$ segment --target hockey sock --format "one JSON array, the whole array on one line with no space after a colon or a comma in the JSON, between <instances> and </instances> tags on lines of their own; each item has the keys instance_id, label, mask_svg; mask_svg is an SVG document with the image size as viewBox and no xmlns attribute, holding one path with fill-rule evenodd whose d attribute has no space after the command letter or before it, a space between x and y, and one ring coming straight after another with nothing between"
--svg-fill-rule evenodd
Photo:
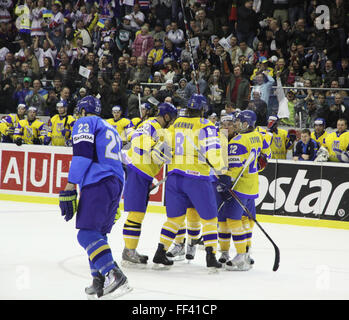
<instances>
[{"instance_id":1,"label":"hockey sock","mask_svg":"<svg viewBox=\"0 0 349 320\"><path fill-rule=\"evenodd\" d=\"M246 243L249 248L251 248L252 238L252 232L254 225L254 221L245 216L243 216L242 219L243 228L244 228L246 236Z\"/></svg>"},{"instance_id":2,"label":"hockey sock","mask_svg":"<svg viewBox=\"0 0 349 320\"><path fill-rule=\"evenodd\" d=\"M231 229L232 237L236 250L238 254L246 253L246 233L243 227L242 220L239 220L227 219L227 222L230 229Z\"/></svg>"},{"instance_id":3,"label":"hockey sock","mask_svg":"<svg viewBox=\"0 0 349 320\"><path fill-rule=\"evenodd\" d=\"M226 221L222 221L218 222L218 238L220 246L221 251L229 251L230 247L231 236L231 232Z\"/></svg>"},{"instance_id":4,"label":"hockey sock","mask_svg":"<svg viewBox=\"0 0 349 320\"><path fill-rule=\"evenodd\" d=\"M129 212L128 216L123 228L123 236L125 244L125 247L129 249L136 249L138 245L139 240L141 233L141 229L142 223L144 219L145 213L141 212Z\"/></svg>"},{"instance_id":5,"label":"hockey sock","mask_svg":"<svg viewBox=\"0 0 349 320\"><path fill-rule=\"evenodd\" d=\"M185 219L185 215L181 215L183 216L172 218L168 217L166 222L163 225L160 236L160 243L164 245L164 249L167 251L170 246L175 238L177 233L180 228L184 223Z\"/></svg>"},{"instance_id":6,"label":"hockey sock","mask_svg":"<svg viewBox=\"0 0 349 320\"><path fill-rule=\"evenodd\" d=\"M90 230L79 230L77 236L79 244L86 250L89 259L91 272L92 276L96 275L96 271L98 271L103 275L104 275L116 266L109 246L107 241L107 237L99 232Z\"/></svg>"},{"instance_id":7,"label":"hockey sock","mask_svg":"<svg viewBox=\"0 0 349 320\"><path fill-rule=\"evenodd\" d=\"M186 225L184 221L183 220L183 224L180 227L177 233L174 241L178 244L182 244L184 242L186 233Z\"/></svg>"},{"instance_id":8,"label":"hockey sock","mask_svg":"<svg viewBox=\"0 0 349 320\"><path fill-rule=\"evenodd\" d=\"M203 240L205 248L210 247L214 248L213 249L212 253L216 253L218 241L217 218L217 217L214 218L209 220L203 219L201 219L202 227L202 232Z\"/></svg>"},{"instance_id":9,"label":"hockey sock","mask_svg":"<svg viewBox=\"0 0 349 320\"><path fill-rule=\"evenodd\" d=\"M186 212L187 221L188 239L188 243L191 244L193 239L194 240L198 240L200 236L201 226L200 217L195 208L188 208Z\"/></svg>"}]
</instances>

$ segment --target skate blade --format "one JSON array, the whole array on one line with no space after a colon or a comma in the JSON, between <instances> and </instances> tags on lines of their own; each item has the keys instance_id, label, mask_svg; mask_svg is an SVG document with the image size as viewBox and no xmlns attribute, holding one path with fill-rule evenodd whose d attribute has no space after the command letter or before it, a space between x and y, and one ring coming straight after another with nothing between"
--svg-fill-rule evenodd
<instances>
[{"instance_id":1,"label":"skate blade","mask_svg":"<svg viewBox=\"0 0 349 320\"><path fill-rule=\"evenodd\" d=\"M221 268L211 267L207 267L208 271L208 274L215 274L219 273L219 269Z\"/></svg>"},{"instance_id":2,"label":"skate blade","mask_svg":"<svg viewBox=\"0 0 349 320\"><path fill-rule=\"evenodd\" d=\"M160 264L153 263L152 269L155 270L159 271L160 269L160 271L164 270L168 270L170 269L172 265L168 265Z\"/></svg>"},{"instance_id":3,"label":"skate blade","mask_svg":"<svg viewBox=\"0 0 349 320\"><path fill-rule=\"evenodd\" d=\"M244 267L232 266L225 265L225 270L230 271L249 271L251 268L248 266Z\"/></svg>"},{"instance_id":4,"label":"skate blade","mask_svg":"<svg viewBox=\"0 0 349 320\"><path fill-rule=\"evenodd\" d=\"M140 269L145 269L147 266L146 262L145 264L141 263L134 263L129 261L123 260L122 259L121 266L125 268Z\"/></svg>"},{"instance_id":5,"label":"skate blade","mask_svg":"<svg viewBox=\"0 0 349 320\"><path fill-rule=\"evenodd\" d=\"M183 255L180 256L170 257L167 256L168 259L174 261L181 261L185 260L185 256Z\"/></svg>"},{"instance_id":6,"label":"skate blade","mask_svg":"<svg viewBox=\"0 0 349 320\"><path fill-rule=\"evenodd\" d=\"M97 294L86 294L87 300L98 300Z\"/></svg>"},{"instance_id":7,"label":"skate blade","mask_svg":"<svg viewBox=\"0 0 349 320\"><path fill-rule=\"evenodd\" d=\"M113 291L100 297L99 300L113 300L118 298L132 291L133 289L133 288L129 286L128 282L127 280L124 284Z\"/></svg>"}]
</instances>

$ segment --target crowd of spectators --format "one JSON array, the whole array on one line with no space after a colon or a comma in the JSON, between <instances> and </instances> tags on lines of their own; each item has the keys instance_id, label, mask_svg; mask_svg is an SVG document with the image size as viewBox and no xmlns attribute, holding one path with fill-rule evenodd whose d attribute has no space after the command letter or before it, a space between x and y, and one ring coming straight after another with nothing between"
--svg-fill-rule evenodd
<instances>
[{"instance_id":1,"label":"crowd of spectators","mask_svg":"<svg viewBox=\"0 0 349 320\"><path fill-rule=\"evenodd\" d=\"M100 98L102 106L102 118L112 117L111 109L115 105L121 105L124 116L131 118L138 116L139 92L143 103L152 96L161 102L169 98L176 106L184 107L191 94L198 91L206 96L210 105L210 113L220 114L226 107L255 110L258 117L257 125L265 125L269 115L278 113L279 97L274 94L275 86L290 87L295 89L285 89L287 105L290 111L290 117L283 120L283 125L313 128L313 122L318 117L324 118L328 126L336 128L337 119L344 118L349 121L349 106L347 99L349 84L349 2L341 0L257 0L183 1L187 25L183 18L180 0L127 1L89 0L21 0L17 3L12 0L0 0L0 113L16 112L17 105L21 103L37 107L39 116L54 116L58 100L65 100L68 105L68 113L73 114L77 101L87 95L91 94ZM329 17L323 16L324 12L316 9L323 4L329 9Z\"/></svg>"}]
</instances>

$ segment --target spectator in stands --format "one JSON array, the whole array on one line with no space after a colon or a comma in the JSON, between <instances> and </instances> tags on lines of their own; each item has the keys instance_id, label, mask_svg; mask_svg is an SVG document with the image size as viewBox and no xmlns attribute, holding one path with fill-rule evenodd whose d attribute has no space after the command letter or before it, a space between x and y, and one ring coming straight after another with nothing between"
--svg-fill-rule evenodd
<instances>
[{"instance_id":1,"label":"spectator in stands","mask_svg":"<svg viewBox=\"0 0 349 320\"><path fill-rule=\"evenodd\" d=\"M238 7L237 16L237 20L236 29L238 41L241 43L243 40L251 49L253 46L253 41L257 34L258 24L258 20L256 12L252 9L253 1L251 0L245 0L243 5Z\"/></svg>"},{"instance_id":2,"label":"spectator in stands","mask_svg":"<svg viewBox=\"0 0 349 320\"><path fill-rule=\"evenodd\" d=\"M151 50L154 46L154 40L150 34L149 35L149 30L147 25L142 25L140 33L137 34L135 39L132 45L132 52L133 56L146 58Z\"/></svg>"},{"instance_id":3,"label":"spectator in stands","mask_svg":"<svg viewBox=\"0 0 349 320\"><path fill-rule=\"evenodd\" d=\"M253 91L256 90L260 92L260 97L268 106L269 102L269 99L272 87L274 85L275 81L273 77L269 75L268 71L261 71L263 72L258 72L255 77L255 82L253 87L252 88L251 93L251 97L252 99Z\"/></svg>"},{"instance_id":4,"label":"spectator in stands","mask_svg":"<svg viewBox=\"0 0 349 320\"><path fill-rule=\"evenodd\" d=\"M327 60L325 64L325 66L322 72L322 83L321 87L329 88L333 80L337 80L337 72L333 67L333 63L331 60Z\"/></svg>"},{"instance_id":5,"label":"spectator in stands","mask_svg":"<svg viewBox=\"0 0 349 320\"><path fill-rule=\"evenodd\" d=\"M263 100L261 98L261 91L257 89L252 92L252 98L249 103L247 109L254 111L257 115L256 126L266 126L267 124L267 103Z\"/></svg>"},{"instance_id":6,"label":"spectator in stands","mask_svg":"<svg viewBox=\"0 0 349 320\"><path fill-rule=\"evenodd\" d=\"M293 156L293 160L298 161L311 161L315 160L317 153L319 147L317 142L311 138L311 131L308 129L303 129L301 132L301 140L296 143L295 150Z\"/></svg>"},{"instance_id":7,"label":"spectator in stands","mask_svg":"<svg viewBox=\"0 0 349 320\"><path fill-rule=\"evenodd\" d=\"M46 101L48 93L47 90L43 89L40 80L37 79L33 81L33 88L25 98L25 104L28 106L32 106L37 108L37 113L40 117L40 115L45 115L46 105Z\"/></svg>"},{"instance_id":8,"label":"spectator in stands","mask_svg":"<svg viewBox=\"0 0 349 320\"><path fill-rule=\"evenodd\" d=\"M131 94L129 95L127 105L128 103L127 113L127 117L130 119L138 117L140 117L139 110L139 102L140 96L139 96L141 92L140 85L137 83L133 85Z\"/></svg>"},{"instance_id":9,"label":"spectator in stands","mask_svg":"<svg viewBox=\"0 0 349 320\"><path fill-rule=\"evenodd\" d=\"M334 102L328 109L323 112L326 123L328 127L335 128L337 127L337 123L338 119L344 118L345 119L349 119L349 107L347 107L344 103L343 105L343 100L342 96L338 93L337 93L334 98Z\"/></svg>"},{"instance_id":10,"label":"spectator in stands","mask_svg":"<svg viewBox=\"0 0 349 320\"><path fill-rule=\"evenodd\" d=\"M242 77L241 71L241 67L238 65L234 67L233 75L232 73L229 78L227 83L226 94L226 99L231 103L238 108L242 110L246 108L248 101L250 89L250 85L247 79Z\"/></svg>"}]
</instances>

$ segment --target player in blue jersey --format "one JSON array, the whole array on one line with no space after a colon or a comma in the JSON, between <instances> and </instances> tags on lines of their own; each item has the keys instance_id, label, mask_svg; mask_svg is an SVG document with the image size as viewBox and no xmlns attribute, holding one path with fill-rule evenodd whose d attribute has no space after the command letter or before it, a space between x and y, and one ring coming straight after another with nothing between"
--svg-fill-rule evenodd
<instances>
[{"instance_id":1,"label":"player in blue jersey","mask_svg":"<svg viewBox=\"0 0 349 320\"><path fill-rule=\"evenodd\" d=\"M111 299L126 293L131 290L126 277L113 259L111 249L108 243L107 235L112 229L122 193L124 182L124 174L120 157L122 142L116 130L104 120L99 117L101 109L99 100L92 96L87 96L79 101L78 106L80 117L74 125L72 134L73 156L68 177L68 182L64 190L59 193L60 208L66 221L70 221L76 211L76 227L79 231L77 235L78 242L87 252L93 282L91 286L85 289L88 298L94 298ZM80 191L80 199L77 207L77 193L76 188L78 184Z\"/></svg>"}]
</instances>

